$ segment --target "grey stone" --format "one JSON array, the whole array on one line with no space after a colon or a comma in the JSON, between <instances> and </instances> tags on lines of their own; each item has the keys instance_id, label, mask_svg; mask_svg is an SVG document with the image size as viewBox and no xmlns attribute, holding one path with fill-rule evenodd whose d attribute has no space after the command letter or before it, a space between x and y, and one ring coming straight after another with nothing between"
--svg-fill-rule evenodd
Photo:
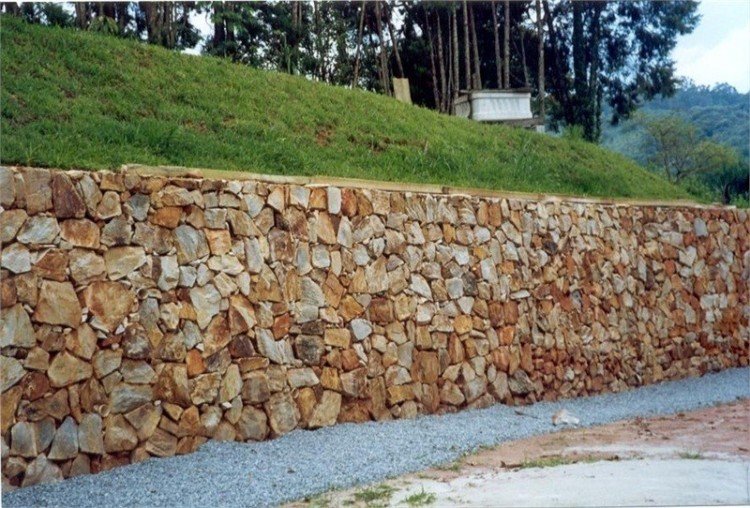
<instances>
[{"instance_id":1,"label":"grey stone","mask_svg":"<svg viewBox=\"0 0 750 508\"><path fill-rule=\"evenodd\" d=\"M38 438L37 440L36 428L32 422L17 422L11 429L11 455L21 456L27 458L33 458L37 456L39 452L37 446Z\"/></svg>"},{"instance_id":2,"label":"grey stone","mask_svg":"<svg viewBox=\"0 0 750 508\"><path fill-rule=\"evenodd\" d=\"M176 256L165 256L160 258L159 257L160 274L157 283L158 287L163 291L168 291L177 287L180 275L180 268Z\"/></svg>"},{"instance_id":3,"label":"grey stone","mask_svg":"<svg viewBox=\"0 0 750 508\"><path fill-rule=\"evenodd\" d=\"M236 425L237 435L242 440L252 440L259 441L265 439L268 434L268 430L267 417L264 411L255 408L251 406L245 406L242 410L241 416Z\"/></svg>"},{"instance_id":4,"label":"grey stone","mask_svg":"<svg viewBox=\"0 0 750 508\"><path fill-rule=\"evenodd\" d=\"M78 429L74 419L69 415L57 430L48 456L51 460L66 460L75 458L78 453Z\"/></svg>"},{"instance_id":5,"label":"grey stone","mask_svg":"<svg viewBox=\"0 0 750 508\"><path fill-rule=\"evenodd\" d=\"M364 319L359 318L351 320L350 327L356 341L361 341L367 337L372 333L372 326L370 322Z\"/></svg>"},{"instance_id":6,"label":"grey stone","mask_svg":"<svg viewBox=\"0 0 750 508\"><path fill-rule=\"evenodd\" d=\"M17 304L8 309L4 309L0 315L0 348L11 346L30 348L34 347L36 343L36 339L30 318L21 304Z\"/></svg>"},{"instance_id":7,"label":"grey stone","mask_svg":"<svg viewBox=\"0 0 750 508\"><path fill-rule=\"evenodd\" d=\"M197 230L191 226L184 224L175 228L174 233L178 251L178 260L180 264L186 264L208 255L210 251L206 239L205 234L201 231Z\"/></svg>"},{"instance_id":8,"label":"grey stone","mask_svg":"<svg viewBox=\"0 0 750 508\"><path fill-rule=\"evenodd\" d=\"M122 383L114 388L110 394L109 409L112 414L128 412L140 406L149 402L153 399L153 391L151 385L133 385Z\"/></svg>"},{"instance_id":9,"label":"grey stone","mask_svg":"<svg viewBox=\"0 0 750 508\"><path fill-rule=\"evenodd\" d=\"M102 229L100 241L103 245L110 246L126 245L130 244L132 237L132 229L125 216L118 216L107 222L107 223ZM152 242L155 235L148 234ZM144 224L140 224L137 226L145 226Z\"/></svg>"},{"instance_id":10,"label":"grey stone","mask_svg":"<svg viewBox=\"0 0 750 508\"><path fill-rule=\"evenodd\" d=\"M288 342L284 340L276 341L270 331L265 329L256 329L258 350L261 354L266 357L272 362L279 364L289 364L294 362L294 356L291 347Z\"/></svg>"},{"instance_id":11,"label":"grey stone","mask_svg":"<svg viewBox=\"0 0 750 508\"><path fill-rule=\"evenodd\" d=\"M21 363L17 359L3 355L0 358L0 372L1 392L4 392L16 384L24 376L26 372Z\"/></svg>"},{"instance_id":12,"label":"grey stone","mask_svg":"<svg viewBox=\"0 0 750 508\"><path fill-rule=\"evenodd\" d=\"M16 209L12 210L7 210L0 212L0 243L7 244L14 240L18 232L28 218L26 211L21 209Z\"/></svg>"},{"instance_id":13,"label":"grey stone","mask_svg":"<svg viewBox=\"0 0 750 508\"><path fill-rule=\"evenodd\" d=\"M15 200L15 179L14 172L8 168L0 166L0 205L4 207L8 207L12 206Z\"/></svg>"},{"instance_id":14,"label":"grey stone","mask_svg":"<svg viewBox=\"0 0 750 508\"><path fill-rule=\"evenodd\" d=\"M16 274L27 272L31 270L31 258L29 250L19 243L13 243L10 246L3 248L1 255L1 266Z\"/></svg>"},{"instance_id":15,"label":"grey stone","mask_svg":"<svg viewBox=\"0 0 750 508\"><path fill-rule=\"evenodd\" d=\"M38 216L32 216L27 219L17 236L17 240L24 244L52 244L60 233L60 229L57 221L54 217Z\"/></svg>"},{"instance_id":16,"label":"grey stone","mask_svg":"<svg viewBox=\"0 0 750 508\"><path fill-rule=\"evenodd\" d=\"M143 221L147 220L150 203L150 198L146 195L138 193L130 197L127 203L128 210L133 218L138 221Z\"/></svg>"},{"instance_id":17,"label":"grey stone","mask_svg":"<svg viewBox=\"0 0 750 508\"><path fill-rule=\"evenodd\" d=\"M78 427L78 441L81 452L100 455L104 453L103 432L103 425L101 416L95 413L88 413L83 416Z\"/></svg>"},{"instance_id":18,"label":"grey stone","mask_svg":"<svg viewBox=\"0 0 750 508\"><path fill-rule=\"evenodd\" d=\"M308 277L302 278L300 283L301 293L301 302L307 304L318 307L322 307L325 306L325 297L322 290L318 284Z\"/></svg>"},{"instance_id":19,"label":"grey stone","mask_svg":"<svg viewBox=\"0 0 750 508\"><path fill-rule=\"evenodd\" d=\"M25 487L33 485L57 482L63 479L62 472L58 466L48 460L44 454L42 454L34 459L28 466L21 486Z\"/></svg>"},{"instance_id":20,"label":"grey stone","mask_svg":"<svg viewBox=\"0 0 750 508\"><path fill-rule=\"evenodd\" d=\"M708 236L707 226L704 220L700 218L696 218L694 221L694 227L695 233L697 237L704 237Z\"/></svg>"},{"instance_id":21,"label":"grey stone","mask_svg":"<svg viewBox=\"0 0 750 508\"><path fill-rule=\"evenodd\" d=\"M220 311L221 296L214 285L208 284L202 287L195 287L190 290L190 296L191 302L196 312L198 325L202 329L206 328L213 317Z\"/></svg>"}]
</instances>

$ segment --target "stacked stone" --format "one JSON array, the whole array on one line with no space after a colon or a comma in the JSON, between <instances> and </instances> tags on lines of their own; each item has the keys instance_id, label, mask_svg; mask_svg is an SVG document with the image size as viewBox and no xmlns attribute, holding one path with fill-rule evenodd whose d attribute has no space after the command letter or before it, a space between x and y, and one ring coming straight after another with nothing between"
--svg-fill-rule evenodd
<instances>
[{"instance_id":1,"label":"stacked stone","mask_svg":"<svg viewBox=\"0 0 750 508\"><path fill-rule=\"evenodd\" d=\"M302 428L439 413L500 402L513 404L592 394L748 364L749 220L744 210L545 202L464 196L114 173L0 168L0 229L2 277L0 338L2 383L2 469L5 488L99 471L144 459L191 452L208 439L261 440Z\"/></svg>"}]
</instances>

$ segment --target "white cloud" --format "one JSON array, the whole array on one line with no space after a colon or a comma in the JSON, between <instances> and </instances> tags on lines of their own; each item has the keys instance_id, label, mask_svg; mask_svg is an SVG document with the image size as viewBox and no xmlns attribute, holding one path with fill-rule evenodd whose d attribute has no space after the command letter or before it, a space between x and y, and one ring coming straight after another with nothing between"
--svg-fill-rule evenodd
<instances>
[{"instance_id":1,"label":"white cloud","mask_svg":"<svg viewBox=\"0 0 750 508\"><path fill-rule=\"evenodd\" d=\"M699 84L711 85L720 82L726 82L743 92L750 90L750 21L744 27L735 29L727 33L722 39L712 46L704 47L695 46L685 47L677 47L674 54L677 74L689 77Z\"/></svg>"},{"instance_id":2,"label":"white cloud","mask_svg":"<svg viewBox=\"0 0 750 508\"><path fill-rule=\"evenodd\" d=\"M750 90L750 3L746 0L712 0L700 2L698 9L701 19L697 27L691 34L681 37L673 54L678 75L689 77L699 84L710 85L717 83L726 82L743 92Z\"/></svg>"}]
</instances>

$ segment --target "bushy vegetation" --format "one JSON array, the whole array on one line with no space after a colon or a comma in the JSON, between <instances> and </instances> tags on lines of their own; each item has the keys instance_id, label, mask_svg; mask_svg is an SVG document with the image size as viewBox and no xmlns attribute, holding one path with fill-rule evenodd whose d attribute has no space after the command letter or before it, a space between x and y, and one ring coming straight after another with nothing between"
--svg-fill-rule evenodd
<instances>
[{"instance_id":1,"label":"bushy vegetation","mask_svg":"<svg viewBox=\"0 0 750 508\"><path fill-rule=\"evenodd\" d=\"M639 163L678 182L693 194L701 195L705 200L714 200L746 206L748 201L748 187L750 123L750 94L742 94L728 84L720 84L713 87L698 86L687 80L673 97L657 99L646 104L636 116L616 127L608 127L604 129L603 145L630 157Z\"/></svg>"},{"instance_id":2,"label":"bushy vegetation","mask_svg":"<svg viewBox=\"0 0 750 508\"><path fill-rule=\"evenodd\" d=\"M675 199L689 197L688 193L621 156L584 141L560 139L499 125L485 125L432 112L371 93L309 82L303 78L249 68L216 58L183 55L162 48L92 33L29 24L3 15L0 29L2 86L2 162L66 168L113 168L125 163L162 164L296 175L323 175L590 196Z\"/></svg>"},{"instance_id":3,"label":"bushy vegetation","mask_svg":"<svg viewBox=\"0 0 750 508\"><path fill-rule=\"evenodd\" d=\"M603 129L602 143L605 147L627 155L642 164L646 164L653 151L645 138L647 134L643 119L674 115L694 125L703 138L732 147L744 158L750 157L750 93L740 93L728 84L719 84L712 87L697 85L689 81L684 81L674 96L667 98L657 98L644 104L635 117L616 126L605 125Z\"/></svg>"}]
</instances>

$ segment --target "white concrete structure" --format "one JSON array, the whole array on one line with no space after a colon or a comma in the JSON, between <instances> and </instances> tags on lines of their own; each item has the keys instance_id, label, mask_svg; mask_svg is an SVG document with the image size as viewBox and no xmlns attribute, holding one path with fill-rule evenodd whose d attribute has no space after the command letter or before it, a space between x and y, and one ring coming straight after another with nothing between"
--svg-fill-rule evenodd
<instances>
[{"instance_id":1,"label":"white concrete structure","mask_svg":"<svg viewBox=\"0 0 750 508\"><path fill-rule=\"evenodd\" d=\"M455 101L455 116L486 122L521 121L534 119L531 110L531 89L510 89L508 90L479 90L466 92Z\"/></svg>"}]
</instances>

